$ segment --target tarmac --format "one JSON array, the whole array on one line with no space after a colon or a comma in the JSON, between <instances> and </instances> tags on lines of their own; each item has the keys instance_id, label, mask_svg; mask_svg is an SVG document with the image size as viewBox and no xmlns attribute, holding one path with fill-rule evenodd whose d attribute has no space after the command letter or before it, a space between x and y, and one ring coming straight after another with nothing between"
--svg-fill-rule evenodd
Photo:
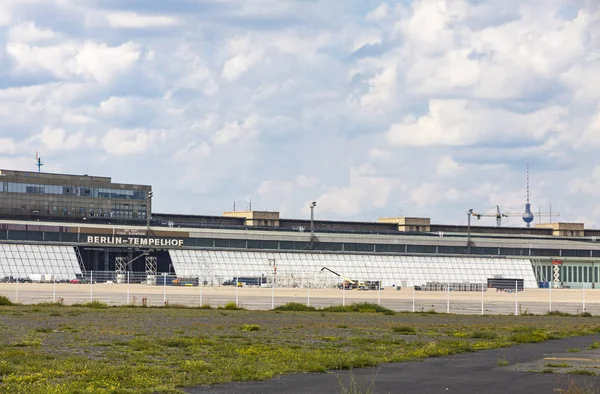
<instances>
[{"instance_id":1,"label":"tarmac","mask_svg":"<svg viewBox=\"0 0 600 394\"><path fill-rule=\"evenodd\" d=\"M148 306L162 306L166 303L190 306L210 305L214 307L222 306L229 302L236 302L239 306L252 310L268 310L275 306L291 302L299 302L319 307L365 302L377 303L396 311L415 312L432 310L460 314L518 314L529 313L542 314L551 310L572 313L588 312L600 316L600 289L526 289L517 293L498 292L491 288L484 292L432 291L415 291L411 288L364 291L355 290L292 288L269 288L221 286L217 287L191 286L168 286L137 284L112 284L100 283L92 284L17 283L0 283L0 294L8 297L14 302L26 304L61 301L67 305L84 303L95 299L113 305L141 304L144 300Z\"/></svg>"},{"instance_id":2,"label":"tarmac","mask_svg":"<svg viewBox=\"0 0 600 394\"><path fill-rule=\"evenodd\" d=\"M600 393L600 380L594 376L571 374L571 371L595 373L600 369L600 349L587 350L591 344L600 340L600 335L546 341L542 343L521 345L508 348L495 349L438 358L429 358L422 361L391 364L386 364L373 368L355 369L351 371L331 371L327 373L312 373L285 375L270 380L237 383L184 389L189 394L210 392L216 394L244 393L251 394L275 393L279 394L355 392L370 393L402 393L435 394L442 393L485 394L518 393L525 394L554 393L565 392L570 385L590 391L570 391L570 393ZM355 380L357 390L350 391L350 379ZM569 365L562 368L546 365ZM367 389L373 385L373 392ZM574 353L575 348L581 351Z\"/></svg>"}]
</instances>

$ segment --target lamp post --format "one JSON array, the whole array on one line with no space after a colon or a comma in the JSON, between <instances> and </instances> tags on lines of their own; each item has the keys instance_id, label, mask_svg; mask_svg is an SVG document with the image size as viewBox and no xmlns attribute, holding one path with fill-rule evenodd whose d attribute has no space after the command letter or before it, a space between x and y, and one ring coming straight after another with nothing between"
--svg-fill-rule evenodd
<instances>
[{"instance_id":1,"label":"lamp post","mask_svg":"<svg viewBox=\"0 0 600 394\"><path fill-rule=\"evenodd\" d=\"M312 251L314 244L314 209L316 206L316 201L313 201L310 205L311 212L310 227L311 234L310 237L310 248Z\"/></svg>"},{"instance_id":2,"label":"lamp post","mask_svg":"<svg viewBox=\"0 0 600 394\"><path fill-rule=\"evenodd\" d=\"M469 209L468 213L468 217L467 236L467 244L466 253L469 254L470 254L471 244L470 237L471 217L473 213L473 209Z\"/></svg>"},{"instance_id":3,"label":"lamp post","mask_svg":"<svg viewBox=\"0 0 600 394\"><path fill-rule=\"evenodd\" d=\"M146 214L146 224L149 232L151 213L151 205L153 194L152 190L151 192L150 190L147 195Z\"/></svg>"},{"instance_id":4,"label":"lamp post","mask_svg":"<svg viewBox=\"0 0 600 394\"><path fill-rule=\"evenodd\" d=\"M150 230L151 210L151 205L152 201L153 193L152 191L149 191L147 195L146 214L147 237L147 241L149 241L150 234ZM146 243L149 245L149 242Z\"/></svg>"}]
</instances>

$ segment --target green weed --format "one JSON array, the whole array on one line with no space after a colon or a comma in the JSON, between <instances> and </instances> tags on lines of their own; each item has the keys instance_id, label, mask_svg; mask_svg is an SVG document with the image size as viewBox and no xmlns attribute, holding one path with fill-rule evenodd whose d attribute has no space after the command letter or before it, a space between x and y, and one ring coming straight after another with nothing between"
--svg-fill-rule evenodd
<instances>
[{"instance_id":1,"label":"green weed","mask_svg":"<svg viewBox=\"0 0 600 394\"><path fill-rule=\"evenodd\" d=\"M314 311L317 309L314 307L312 307L302 303L296 302L291 302L275 307L275 310L280 311L299 311L297 312L306 311Z\"/></svg>"},{"instance_id":2,"label":"green weed","mask_svg":"<svg viewBox=\"0 0 600 394\"><path fill-rule=\"evenodd\" d=\"M576 369L568 372L569 374L574 375L582 375L595 376L596 374L595 372L583 369Z\"/></svg>"},{"instance_id":3,"label":"green weed","mask_svg":"<svg viewBox=\"0 0 600 394\"><path fill-rule=\"evenodd\" d=\"M413 327L405 325L398 325L392 327L392 331L396 333L400 333L406 335L412 335L416 334L416 329Z\"/></svg>"},{"instance_id":4,"label":"green weed","mask_svg":"<svg viewBox=\"0 0 600 394\"><path fill-rule=\"evenodd\" d=\"M82 307L99 309L102 308L108 308L108 304L105 303L97 300L92 300L94 301L87 302L81 305Z\"/></svg>"},{"instance_id":5,"label":"green weed","mask_svg":"<svg viewBox=\"0 0 600 394\"><path fill-rule=\"evenodd\" d=\"M258 331L261 329L259 324L243 324L239 329L242 331Z\"/></svg>"},{"instance_id":6,"label":"green weed","mask_svg":"<svg viewBox=\"0 0 600 394\"><path fill-rule=\"evenodd\" d=\"M497 361L497 365L500 366L507 366L509 365L509 361L503 358L504 359L500 359Z\"/></svg>"}]
</instances>

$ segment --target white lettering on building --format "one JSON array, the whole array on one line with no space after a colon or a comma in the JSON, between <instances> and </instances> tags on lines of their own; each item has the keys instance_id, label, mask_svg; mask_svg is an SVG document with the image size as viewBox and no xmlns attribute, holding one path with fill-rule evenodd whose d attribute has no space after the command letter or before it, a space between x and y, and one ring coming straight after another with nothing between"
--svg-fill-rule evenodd
<instances>
[{"instance_id":1,"label":"white lettering on building","mask_svg":"<svg viewBox=\"0 0 600 394\"><path fill-rule=\"evenodd\" d=\"M100 236L87 236L87 243L114 245L125 245L148 246L180 247L182 247L184 243L183 239L148 238L130 237L124 237L116 236L112 237Z\"/></svg>"}]
</instances>

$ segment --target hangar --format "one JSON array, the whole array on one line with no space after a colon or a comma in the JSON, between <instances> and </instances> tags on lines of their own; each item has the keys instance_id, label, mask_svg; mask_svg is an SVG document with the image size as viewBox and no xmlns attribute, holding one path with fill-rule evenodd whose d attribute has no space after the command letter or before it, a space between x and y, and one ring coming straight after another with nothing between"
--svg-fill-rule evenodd
<instances>
[{"instance_id":1,"label":"hangar","mask_svg":"<svg viewBox=\"0 0 600 394\"><path fill-rule=\"evenodd\" d=\"M0 170L0 277L24 278L36 274L51 274L60 278L85 277L94 272L116 277L125 271L150 276L165 272L178 277L200 277L204 282L219 285L237 276L265 278L282 286L333 286L343 278L381 282L385 285L424 286L431 283L482 283L491 277L522 279L526 288L548 285L571 287L594 287L599 279L600 246L597 242L600 230L585 229L582 223L553 223L537 224L533 227L503 227L432 224L429 218L394 217L365 222L281 218L277 211L226 211L221 216L164 214L151 212L152 186L115 183L108 177Z\"/></svg>"}]
</instances>

